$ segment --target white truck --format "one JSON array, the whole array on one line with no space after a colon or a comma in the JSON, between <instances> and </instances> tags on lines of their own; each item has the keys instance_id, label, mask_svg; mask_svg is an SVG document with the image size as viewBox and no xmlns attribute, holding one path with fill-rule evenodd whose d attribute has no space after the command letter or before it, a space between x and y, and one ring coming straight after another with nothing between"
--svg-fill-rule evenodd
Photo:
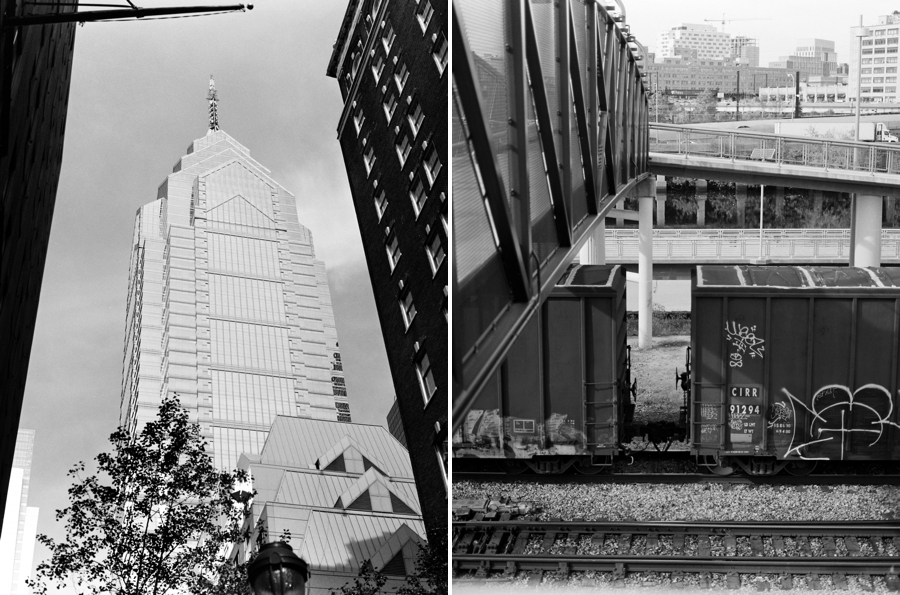
<instances>
[{"instance_id":1,"label":"white truck","mask_svg":"<svg viewBox=\"0 0 900 595\"><path fill-rule=\"evenodd\" d=\"M802 120L775 122L775 133L790 136L822 137L846 140L853 140L856 127L855 122L806 122ZM860 122L859 140L870 142L884 142L895 143L900 141L897 136L892 135L886 124L871 122Z\"/></svg>"}]
</instances>

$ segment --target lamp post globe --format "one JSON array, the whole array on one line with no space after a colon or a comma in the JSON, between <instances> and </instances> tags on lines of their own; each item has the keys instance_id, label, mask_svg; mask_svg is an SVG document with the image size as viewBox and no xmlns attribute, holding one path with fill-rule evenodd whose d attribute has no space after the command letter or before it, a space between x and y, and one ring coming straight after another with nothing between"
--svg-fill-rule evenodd
<instances>
[{"instance_id":1,"label":"lamp post globe","mask_svg":"<svg viewBox=\"0 0 900 595\"><path fill-rule=\"evenodd\" d=\"M310 575L307 563L293 552L292 548L282 540L266 544L261 547L255 560L248 567L248 580L255 595L304 595L306 591L306 585Z\"/></svg>"}]
</instances>

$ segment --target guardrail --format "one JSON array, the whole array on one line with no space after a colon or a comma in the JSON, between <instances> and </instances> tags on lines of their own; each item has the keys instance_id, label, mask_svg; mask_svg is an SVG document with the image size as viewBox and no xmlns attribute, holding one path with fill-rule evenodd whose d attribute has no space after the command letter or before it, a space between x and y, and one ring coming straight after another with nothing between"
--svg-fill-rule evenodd
<instances>
[{"instance_id":1,"label":"guardrail","mask_svg":"<svg viewBox=\"0 0 900 595\"><path fill-rule=\"evenodd\" d=\"M732 161L762 162L780 165L801 166L830 171L851 171L877 173L900 174L900 144L875 143L846 141L824 138L788 136L748 131L722 130L662 124L650 124L650 152L689 156L728 159Z\"/></svg>"},{"instance_id":2,"label":"guardrail","mask_svg":"<svg viewBox=\"0 0 900 595\"><path fill-rule=\"evenodd\" d=\"M744 260L750 261L759 257L759 232L752 230L664 230L654 230L653 243L653 262L732 262ZM763 232L763 257L778 262L798 261L802 262L841 263L849 261L850 247L850 231L846 229L818 230L774 229ZM637 230L607 229L606 234L606 249L607 261L611 263L638 262L639 238ZM900 229L884 229L882 233L882 252L881 263L886 264L900 264Z\"/></svg>"}]
</instances>

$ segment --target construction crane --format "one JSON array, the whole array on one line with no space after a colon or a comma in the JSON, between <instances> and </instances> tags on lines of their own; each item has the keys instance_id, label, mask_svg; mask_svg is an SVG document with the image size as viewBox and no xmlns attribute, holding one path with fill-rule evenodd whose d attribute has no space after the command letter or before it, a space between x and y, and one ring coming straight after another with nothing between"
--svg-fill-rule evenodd
<instances>
[{"instance_id":1,"label":"construction crane","mask_svg":"<svg viewBox=\"0 0 900 595\"><path fill-rule=\"evenodd\" d=\"M725 14L723 13L722 19L704 19L705 22L721 23L724 32L725 23L729 22L740 21L763 20L772 20L767 18L754 18L732 19L725 19Z\"/></svg>"}]
</instances>

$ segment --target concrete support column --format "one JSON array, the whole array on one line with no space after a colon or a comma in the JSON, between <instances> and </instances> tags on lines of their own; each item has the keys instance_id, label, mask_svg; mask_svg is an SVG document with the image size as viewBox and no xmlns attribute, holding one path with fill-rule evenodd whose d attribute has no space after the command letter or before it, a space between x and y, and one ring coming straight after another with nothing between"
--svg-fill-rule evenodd
<instances>
[{"instance_id":1,"label":"concrete support column","mask_svg":"<svg viewBox=\"0 0 900 595\"><path fill-rule=\"evenodd\" d=\"M898 201L897 197L886 196L884 197L885 205L885 209L886 219L889 223L893 220L896 214L896 206Z\"/></svg>"},{"instance_id":2,"label":"concrete support column","mask_svg":"<svg viewBox=\"0 0 900 595\"><path fill-rule=\"evenodd\" d=\"M624 226L624 219L618 215L615 219L615 224L616 228ZM619 210L624 210L625 199L623 198L616 203L615 208Z\"/></svg>"},{"instance_id":3,"label":"concrete support column","mask_svg":"<svg viewBox=\"0 0 900 595\"><path fill-rule=\"evenodd\" d=\"M695 189L695 198L697 205L697 222L698 226L705 226L705 207L708 196L708 185L707 180L697 179Z\"/></svg>"},{"instance_id":4,"label":"concrete support column","mask_svg":"<svg viewBox=\"0 0 900 595\"><path fill-rule=\"evenodd\" d=\"M652 347L652 318L653 310L652 287L652 242L653 232L652 215L654 196L640 196L639 201L639 251L638 274L638 348L643 349L648 349Z\"/></svg>"},{"instance_id":5,"label":"concrete support column","mask_svg":"<svg viewBox=\"0 0 900 595\"><path fill-rule=\"evenodd\" d=\"M812 190L813 210L816 214L821 214L823 210L824 194L824 190Z\"/></svg>"},{"instance_id":6,"label":"concrete support column","mask_svg":"<svg viewBox=\"0 0 900 595\"><path fill-rule=\"evenodd\" d=\"M664 226L666 221L665 214L665 210L667 194L666 177L661 175L656 175L656 223L657 227Z\"/></svg>"},{"instance_id":7,"label":"concrete support column","mask_svg":"<svg viewBox=\"0 0 900 595\"><path fill-rule=\"evenodd\" d=\"M601 265L606 264L605 235L606 226L604 221L600 221L598 225L591 234L587 241L579 252L579 259L581 264Z\"/></svg>"},{"instance_id":8,"label":"concrete support column","mask_svg":"<svg viewBox=\"0 0 900 595\"><path fill-rule=\"evenodd\" d=\"M880 267L881 249L881 231L882 197L857 193L855 202L854 233L854 239L855 243L851 265L858 267Z\"/></svg>"},{"instance_id":9,"label":"concrete support column","mask_svg":"<svg viewBox=\"0 0 900 595\"><path fill-rule=\"evenodd\" d=\"M776 219L775 226L779 228L784 228L784 212L785 188L778 185L775 189L775 209Z\"/></svg>"},{"instance_id":10,"label":"concrete support column","mask_svg":"<svg viewBox=\"0 0 900 595\"><path fill-rule=\"evenodd\" d=\"M747 184L737 183L735 185L735 192L737 216L737 224L739 228L744 228L746 223L745 219L746 203L749 189Z\"/></svg>"}]
</instances>

